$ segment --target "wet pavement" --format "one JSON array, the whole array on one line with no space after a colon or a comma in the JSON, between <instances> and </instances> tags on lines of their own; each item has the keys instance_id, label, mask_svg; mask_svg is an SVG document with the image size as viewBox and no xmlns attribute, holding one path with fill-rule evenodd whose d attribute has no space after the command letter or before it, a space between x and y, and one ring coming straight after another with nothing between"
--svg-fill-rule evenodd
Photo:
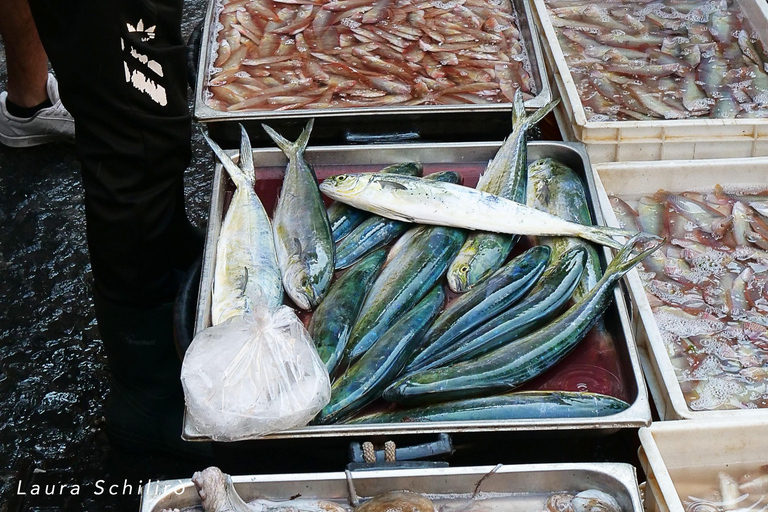
<instances>
[{"instance_id":1,"label":"wet pavement","mask_svg":"<svg viewBox=\"0 0 768 512\"><path fill-rule=\"evenodd\" d=\"M0 512L34 511L118 511L139 509L138 483L147 479L188 478L200 466L160 457L134 457L116 452L109 446L103 431L103 407L109 384L104 351L98 336L90 290L92 280L86 244L82 187L73 145L53 144L26 149L10 149L0 145ZM212 174L211 158L198 129L194 130L193 161L185 177L190 218L199 225L206 219ZM184 25L185 37L203 16L205 0L187 1ZM0 89L5 87L5 55L0 44ZM40 484L40 496L32 496L32 484ZM44 496L51 484L57 485L53 496ZM117 496L111 496L109 486L118 484ZM80 484L79 494L73 497L74 488L68 484ZM19 494L19 481L26 490L26 495Z\"/></svg>"}]
</instances>

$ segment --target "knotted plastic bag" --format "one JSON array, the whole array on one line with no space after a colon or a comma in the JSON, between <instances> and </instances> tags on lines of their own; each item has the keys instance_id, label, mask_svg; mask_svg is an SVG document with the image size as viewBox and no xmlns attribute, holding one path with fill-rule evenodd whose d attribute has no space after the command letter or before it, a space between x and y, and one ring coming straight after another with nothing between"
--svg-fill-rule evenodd
<instances>
[{"instance_id":1,"label":"knotted plastic bag","mask_svg":"<svg viewBox=\"0 0 768 512\"><path fill-rule=\"evenodd\" d=\"M306 424L330 401L330 383L328 373L315 348L310 336L292 309L284 305L272 312L262 308L201 331L193 340L184 358L181 376L189 418L198 432L218 441L233 441L251 438Z\"/></svg>"}]
</instances>

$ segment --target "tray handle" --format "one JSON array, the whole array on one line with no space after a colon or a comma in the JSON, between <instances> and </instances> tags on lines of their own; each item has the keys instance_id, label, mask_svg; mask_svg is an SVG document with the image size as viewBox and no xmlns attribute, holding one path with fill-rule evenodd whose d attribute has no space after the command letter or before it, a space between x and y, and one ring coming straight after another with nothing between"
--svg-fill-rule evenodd
<instances>
[{"instance_id":1,"label":"tray handle","mask_svg":"<svg viewBox=\"0 0 768 512\"><path fill-rule=\"evenodd\" d=\"M356 442L350 443L350 462L347 466L348 470L392 469L439 467L447 467L449 463L442 461L428 461L416 460L441 455L451 455L454 451L453 445L449 435L440 433L436 441L399 448L391 441L386 442L383 449L376 450L371 442L360 443Z\"/></svg>"}]
</instances>

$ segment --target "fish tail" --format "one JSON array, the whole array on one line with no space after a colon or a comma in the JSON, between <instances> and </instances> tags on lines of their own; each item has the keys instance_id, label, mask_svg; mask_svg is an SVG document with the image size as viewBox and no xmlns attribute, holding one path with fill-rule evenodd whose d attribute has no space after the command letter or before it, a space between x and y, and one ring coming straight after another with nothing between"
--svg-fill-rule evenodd
<instances>
[{"instance_id":1,"label":"fish tail","mask_svg":"<svg viewBox=\"0 0 768 512\"><path fill-rule=\"evenodd\" d=\"M249 176L239 167L238 167L219 145L209 138L207 134L203 133L203 135L207 142L221 162L232 180L235 184L237 188L252 186L253 183Z\"/></svg>"},{"instance_id":2,"label":"fish tail","mask_svg":"<svg viewBox=\"0 0 768 512\"><path fill-rule=\"evenodd\" d=\"M289 141L270 127L262 123L263 128L270 137L286 155L290 157L294 153L293 149L295 145Z\"/></svg>"},{"instance_id":3,"label":"fish tail","mask_svg":"<svg viewBox=\"0 0 768 512\"><path fill-rule=\"evenodd\" d=\"M513 100L512 123L514 128L516 128L523 125L523 123L527 123L527 115L525 110L524 103L523 95L521 89L516 89Z\"/></svg>"},{"instance_id":4,"label":"fish tail","mask_svg":"<svg viewBox=\"0 0 768 512\"><path fill-rule=\"evenodd\" d=\"M267 133L286 155L290 158L303 154L307 146L314 122L314 119L310 119L298 139L292 143L269 126L262 124L262 126Z\"/></svg>"},{"instance_id":5,"label":"fish tail","mask_svg":"<svg viewBox=\"0 0 768 512\"><path fill-rule=\"evenodd\" d=\"M542 106L532 114L528 116L525 110L523 96L521 91L519 88L515 94L513 104L512 121L515 128L523 126L527 129L535 125L543 119L548 114L550 113L559 102L559 99L555 99Z\"/></svg>"},{"instance_id":6,"label":"fish tail","mask_svg":"<svg viewBox=\"0 0 768 512\"><path fill-rule=\"evenodd\" d=\"M614 257L606 269L606 274L617 273L622 276L647 256L655 251L667 240L651 234L640 232L631 237L628 241ZM633 258L633 250L637 244L641 244L646 248Z\"/></svg>"},{"instance_id":7,"label":"fish tail","mask_svg":"<svg viewBox=\"0 0 768 512\"><path fill-rule=\"evenodd\" d=\"M584 225L584 228L581 233L583 237L593 242L616 249L621 249L623 246L621 242L616 241L613 237L618 237L629 238L636 233L636 232L623 229L603 226L590 226Z\"/></svg>"},{"instance_id":8,"label":"fish tail","mask_svg":"<svg viewBox=\"0 0 768 512\"><path fill-rule=\"evenodd\" d=\"M298 154L303 154L306 149L313 128L314 122L314 117L308 121L308 122L304 129L295 143L297 150Z\"/></svg>"},{"instance_id":9,"label":"fish tail","mask_svg":"<svg viewBox=\"0 0 768 512\"><path fill-rule=\"evenodd\" d=\"M255 183L255 171L252 146L246 130L242 124L240 124L241 132L241 138L240 161L239 159L240 168L252 184Z\"/></svg>"},{"instance_id":10,"label":"fish tail","mask_svg":"<svg viewBox=\"0 0 768 512\"><path fill-rule=\"evenodd\" d=\"M528 127L536 125L540 121L556 107L561 100L558 98L549 102L540 108L530 116L526 118L526 122Z\"/></svg>"}]
</instances>

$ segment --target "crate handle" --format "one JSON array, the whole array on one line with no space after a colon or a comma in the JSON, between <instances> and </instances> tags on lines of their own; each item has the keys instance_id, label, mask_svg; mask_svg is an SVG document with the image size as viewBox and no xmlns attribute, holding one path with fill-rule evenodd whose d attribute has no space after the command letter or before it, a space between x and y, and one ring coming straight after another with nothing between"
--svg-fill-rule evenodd
<instances>
[{"instance_id":1,"label":"crate handle","mask_svg":"<svg viewBox=\"0 0 768 512\"><path fill-rule=\"evenodd\" d=\"M418 459L433 457L439 455L451 455L454 451L453 445L449 435L441 432L436 441L401 448L397 448L392 440L385 442L383 450L376 450L372 442L350 443L350 462L348 469L354 470L420 467L447 467L449 463L440 461L419 461Z\"/></svg>"}]
</instances>

